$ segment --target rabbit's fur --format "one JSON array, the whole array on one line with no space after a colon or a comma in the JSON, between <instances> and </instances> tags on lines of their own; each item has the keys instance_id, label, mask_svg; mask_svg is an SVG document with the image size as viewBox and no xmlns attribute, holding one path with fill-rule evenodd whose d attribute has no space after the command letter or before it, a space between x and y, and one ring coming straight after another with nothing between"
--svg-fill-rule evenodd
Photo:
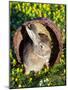
<instances>
[{"instance_id":1,"label":"rabbit's fur","mask_svg":"<svg viewBox=\"0 0 68 90\"><path fill-rule=\"evenodd\" d=\"M48 69L49 65L49 61L51 53L51 49L50 45L51 47L50 43L51 45L51 40L48 38L51 38L47 36L47 35L39 33L38 30L39 29L35 26L39 26L39 24L37 23L35 24L30 25L32 26L26 26L26 30L29 36L33 42L32 46L30 42L27 46L26 44L26 47L25 47L23 52L24 56L23 54L25 69L25 73L27 74L31 71L36 71L34 72L40 71L43 67L45 64ZM42 27L41 25L40 27Z\"/></svg>"}]
</instances>

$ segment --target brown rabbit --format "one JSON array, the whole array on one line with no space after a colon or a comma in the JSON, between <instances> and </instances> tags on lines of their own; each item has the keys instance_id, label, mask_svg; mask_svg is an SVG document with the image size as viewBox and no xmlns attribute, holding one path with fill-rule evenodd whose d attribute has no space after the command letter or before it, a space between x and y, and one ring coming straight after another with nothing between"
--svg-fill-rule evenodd
<instances>
[{"instance_id":1,"label":"brown rabbit","mask_svg":"<svg viewBox=\"0 0 68 90\"><path fill-rule=\"evenodd\" d=\"M49 61L51 53L51 46L50 48L51 44L50 46L51 42L49 38L51 38L46 35L42 33L40 33L38 32L43 30L42 26L43 27L45 27L41 24L37 23L34 23L29 26L26 26L26 30L29 36L33 42L33 45L32 45L29 43L24 49L23 53L24 55L23 54L25 69L26 70L25 73L27 74L31 71L36 71L34 72L40 71L43 67L45 64L48 69L49 65ZM37 30L37 26L39 26L39 27ZM44 28L45 30L46 33L46 28ZM39 28L41 30L38 31Z\"/></svg>"},{"instance_id":2,"label":"brown rabbit","mask_svg":"<svg viewBox=\"0 0 68 90\"><path fill-rule=\"evenodd\" d=\"M15 33L13 40L13 44L17 59L18 62L20 63L24 63L25 67L25 72L27 75L30 71L34 71L36 72L41 70L44 64L45 65L48 67L50 67L57 63L59 63L60 59L60 54L61 56L63 46L62 37L60 30L53 22L53 21L50 20L46 18L41 18L39 19L38 19L30 21L25 22L21 27L19 27ZM53 42L53 44L50 43Z\"/></svg>"}]
</instances>

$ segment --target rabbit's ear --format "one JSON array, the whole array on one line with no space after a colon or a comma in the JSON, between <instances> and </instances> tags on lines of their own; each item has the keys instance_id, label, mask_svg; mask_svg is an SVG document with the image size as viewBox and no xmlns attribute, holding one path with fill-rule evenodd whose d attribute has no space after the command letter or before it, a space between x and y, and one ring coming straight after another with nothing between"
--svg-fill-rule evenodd
<instances>
[{"instance_id":1,"label":"rabbit's ear","mask_svg":"<svg viewBox=\"0 0 68 90\"><path fill-rule=\"evenodd\" d=\"M38 34L34 32L34 31L30 29L26 26L26 30L29 36L35 45L37 45L39 41L39 39Z\"/></svg>"}]
</instances>

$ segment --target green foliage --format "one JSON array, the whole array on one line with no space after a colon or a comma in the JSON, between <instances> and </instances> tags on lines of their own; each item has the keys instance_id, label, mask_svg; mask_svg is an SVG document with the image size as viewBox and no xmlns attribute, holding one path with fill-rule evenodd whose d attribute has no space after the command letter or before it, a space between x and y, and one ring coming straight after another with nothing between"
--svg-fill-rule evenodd
<instances>
[{"instance_id":1,"label":"green foliage","mask_svg":"<svg viewBox=\"0 0 68 90\"><path fill-rule=\"evenodd\" d=\"M36 73L33 72L33 71L29 73L31 74L27 75L26 75L22 72L24 72L24 66L22 63L21 65L19 64L18 63L16 59L16 57L14 53L12 41L13 41L13 36L17 28L21 25L26 21L30 20L34 18L43 17L49 18L54 21L55 24L56 22L57 26L59 26L61 30L65 32L65 5L50 4L46 4L32 3L15 2L10 2L10 41L11 39L10 46L10 55L9 53L10 57L10 88L19 88L24 87L22 88L29 87L38 87L42 86L40 87L45 86L56 86L65 85L66 83L66 70L65 53L66 49L65 51L65 44L64 47L64 51L60 59L60 63L55 65L51 68L48 71L44 66L43 68L40 72Z\"/></svg>"}]
</instances>

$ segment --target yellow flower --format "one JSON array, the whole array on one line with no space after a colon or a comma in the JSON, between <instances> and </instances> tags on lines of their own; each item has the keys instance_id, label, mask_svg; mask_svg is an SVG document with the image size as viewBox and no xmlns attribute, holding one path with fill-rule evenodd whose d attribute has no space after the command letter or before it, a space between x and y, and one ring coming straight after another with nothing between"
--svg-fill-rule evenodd
<instances>
[{"instance_id":1,"label":"yellow flower","mask_svg":"<svg viewBox=\"0 0 68 90\"><path fill-rule=\"evenodd\" d=\"M20 5L18 2L18 9L21 10Z\"/></svg>"},{"instance_id":2,"label":"yellow flower","mask_svg":"<svg viewBox=\"0 0 68 90\"><path fill-rule=\"evenodd\" d=\"M48 8L49 6L50 8L50 4L46 4Z\"/></svg>"},{"instance_id":3,"label":"yellow flower","mask_svg":"<svg viewBox=\"0 0 68 90\"><path fill-rule=\"evenodd\" d=\"M47 69L45 67L44 71L47 72Z\"/></svg>"},{"instance_id":4,"label":"yellow flower","mask_svg":"<svg viewBox=\"0 0 68 90\"><path fill-rule=\"evenodd\" d=\"M57 3L55 6L56 7L58 7Z\"/></svg>"},{"instance_id":5,"label":"yellow flower","mask_svg":"<svg viewBox=\"0 0 68 90\"><path fill-rule=\"evenodd\" d=\"M13 65L16 65L16 61L17 60L13 59Z\"/></svg>"},{"instance_id":6,"label":"yellow flower","mask_svg":"<svg viewBox=\"0 0 68 90\"><path fill-rule=\"evenodd\" d=\"M64 58L64 57L63 53L61 57Z\"/></svg>"},{"instance_id":7,"label":"yellow flower","mask_svg":"<svg viewBox=\"0 0 68 90\"><path fill-rule=\"evenodd\" d=\"M38 4L34 4L34 7L38 6L36 5Z\"/></svg>"},{"instance_id":8,"label":"yellow flower","mask_svg":"<svg viewBox=\"0 0 68 90\"><path fill-rule=\"evenodd\" d=\"M48 83L48 86L52 85L50 84L52 83Z\"/></svg>"},{"instance_id":9,"label":"yellow flower","mask_svg":"<svg viewBox=\"0 0 68 90\"><path fill-rule=\"evenodd\" d=\"M19 68L17 68L17 72L19 72Z\"/></svg>"},{"instance_id":10,"label":"yellow flower","mask_svg":"<svg viewBox=\"0 0 68 90\"><path fill-rule=\"evenodd\" d=\"M45 12L44 17L48 17L47 16Z\"/></svg>"},{"instance_id":11,"label":"yellow flower","mask_svg":"<svg viewBox=\"0 0 68 90\"><path fill-rule=\"evenodd\" d=\"M12 77L12 80L14 80L14 77Z\"/></svg>"},{"instance_id":12,"label":"yellow flower","mask_svg":"<svg viewBox=\"0 0 68 90\"><path fill-rule=\"evenodd\" d=\"M22 67L24 67L24 64L22 64Z\"/></svg>"},{"instance_id":13,"label":"yellow flower","mask_svg":"<svg viewBox=\"0 0 68 90\"><path fill-rule=\"evenodd\" d=\"M20 72L22 72L22 69L20 69Z\"/></svg>"},{"instance_id":14,"label":"yellow flower","mask_svg":"<svg viewBox=\"0 0 68 90\"><path fill-rule=\"evenodd\" d=\"M45 9L46 8L46 4L43 4L43 8Z\"/></svg>"},{"instance_id":15,"label":"yellow flower","mask_svg":"<svg viewBox=\"0 0 68 90\"><path fill-rule=\"evenodd\" d=\"M12 71L12 75L14 75L14 71Z\"/></svg>"},{"instance_id":16,"label":"yellow flower","mask_svg":"<svg viewBox=\"0 0 68 90\"><path fill-rule=\"evenodd\" d=\"M12 58L13 60L12 51L13 50L10 50L10 54L9 52L10 58ZM10 60L11 60L12 59L10 59Z\"/></svg>"},{"instance_id":17,"label":"yellow flower","mask_svg":"<svg viewBox=\"0 0 68 90\"><path fill-rule=\"evenodd\" d=\"M19 9L18 8L16 4L15 9Z\"/></svg>"},{"instance_id":18,"label":"yellow flower","mask_svg":"<svg viewBox=\"0 0 68 90\"><path fill-rule=\"evenodd\" d=\"M64 59L60 58L60 62L63 63L64 63Z\"/></svg>"},{"instance_id":19,"label":"yellow flower","mask_svg":"<svg viewBox=\"0 0 68 90\"><path fill-rule=\"evenodd\" d=\"M63 10L64 9L64 5L61 5L61 9Z\"/></svg>"},{"instance_id":20,"label":"yellow flower","mask_svg":"<svg viewBox=\"0 0 68 90\"><path fill-rule=\"evenodd\" d=\"M46 79L47 83L49 80L47 77Z\"/></svg>"},{"instance_id":21,"label":"yellow flower","mask_svg":"<svg viewBox=\"0 0 68 90\"><path fill-rule=\"evenodd\" d=\"M34 13L34 10L32 10L32 13Z\"/></svg>"},{"instance_id":22,"label":"yellow flower","mask_svg":"<svg viewBox=\"0 0 68 90\"><path fill-rule=\"evenodd\" d=\"M52 12L48 12L48 15L52 14L50 13Z\"/></svg>"},{"instance_id":23,"label":"yellow flower","mask_svg":"<svg viewBox=\"0 0 68 90\"><path fill-rule=\"evenodd\" d=\"M66 73L66 70L64 68L64 73Z\"/></svg>"},{"instance_id":24,"label":"yellow flower","mask_svg":"<svg viewBox=\"0 0 68 90\"><path fill-rule=\"evenodd\" d=\"M41 73L39 70L38 74L40 75Z\"/></svg>"},{"instance_id":25,"label":"yellow flower","mask_svg":"<svg viewBox=\"0 0 68 90\"><path fill-rule=\"evenodd\" d=\"M53 13L54 17L56 13L54 11Z\"/></svg>"},{"instance_id":26,"label":"yellow flower","mask_svg":"<svg viewBox=\"0 0 68 90\"><path fill-rule=\"evenodd\" d=\"M32 79L32 78L30 78L29 80L31 83Z\"/></svg>"},{"instance_id":27,"label":"yellow flower","mask_svg":"<svg viewBox=\"0 0 68 90\"><path fill-rule=\"evenodd\" d=\"M18 81L17 77L15 80L16 81Z\"/></svg>"},{"instance_id":28,"label":"yellow flower","mask_svg":"<svg viewBox=\"0 0 68 90\"><path fill-rule=\"evenodd\" d=\"M39 4L39 7L42 8L42 4Z\"/></svg>"},{"instance_id":29,"label":"yellow flower","mask_svg":"<svg viewBox=\"0 0 68 90\"><path fill-rule=\"evenodd\" d=\"M46 10L49 11L50 9L50 7L47 7Z\"/></svg>"},{"instance_id":30,"label":"yellow flower","mask_svg":"<svg viewBox=\"0 0 68 90\"><path fill-rule=\"evenodd\" d=\"M39 16L42 17L42 13L40 11Z\"/></svg>"},{"instance_id":31,"label":"yellow flower","mask_svg":"<svg viewBox=\"0 0 68 90\"><path fill-rule=\"evenodd\" d=\"M19 84L18 87L21 87L21 84Z\"/></svg>"}]
</instances>

